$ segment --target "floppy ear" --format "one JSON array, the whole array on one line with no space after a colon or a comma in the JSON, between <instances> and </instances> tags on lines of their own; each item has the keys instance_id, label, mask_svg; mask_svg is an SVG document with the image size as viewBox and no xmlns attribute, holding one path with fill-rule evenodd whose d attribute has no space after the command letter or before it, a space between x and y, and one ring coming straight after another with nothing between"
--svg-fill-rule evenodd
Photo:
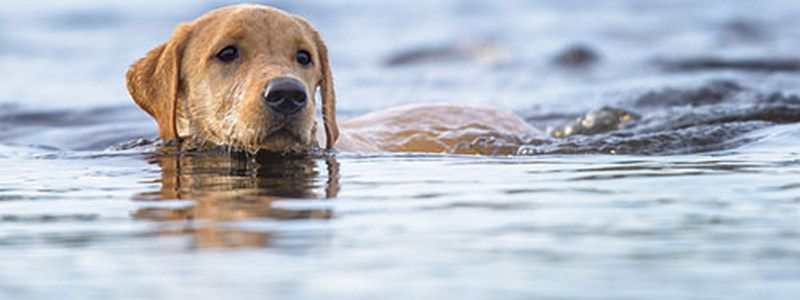
<instances>
[{"instance_id":1,"label":"floppy ear","mask_svg":"<svg viewBox=\"0 0 800 300\"><path fill-rule=\"evenodd\" d=\"M316 44L319 58L318 62L320 66L322 74L321 80L318 84L320 88L322 99L322 111L326 134L326 148L332 150L339 136L339 132L336 120L336 104L333 78L328 57L328 50L320 35L309 22L299 17L295 17L306 29L310 33Z\"/></svg>"},{"instance_id":2,"label":"floppy ear","mask_svg":"<svg viewBox=\"0 0 800 300\"><path fill-rule=\"evenodd\" d=\"M180 25L169 41L152 50L144 57L130 67L127 73L126 80L128 91L136 103L157 121L159 129L159 137L163 140L173 140L178 138L176 120L177 99L179 95L180 67L185 45L189 35L189 25Z\"/></svg>"}]
</instances>

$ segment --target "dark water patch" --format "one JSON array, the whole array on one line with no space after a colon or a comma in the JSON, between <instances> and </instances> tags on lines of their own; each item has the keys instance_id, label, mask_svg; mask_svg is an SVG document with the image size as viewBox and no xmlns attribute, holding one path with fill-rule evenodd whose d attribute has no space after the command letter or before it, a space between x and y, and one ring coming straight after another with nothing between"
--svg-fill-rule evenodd
<instances>
[{"instance_id":1,"label":"dark water patch","mask_svg":"<svg viewBox=\"0 0 800 300\"><path fill-rule=\"evenodd\" d=\"M675 163L665 164L634 164L636 165L616 164L610 166L583 168L572 170L570 172L581 173L606 172L610 173L633 172L637 172L641 171L652 172L668 171L673 170L677 171L686 170L700 170L720 172L751 173L758 173L753 169L764 165L763 164L720 161L709 161L707 162Z\"/></svg>"},{"instance_id":2,"label":"dark water patch","mask_svg":"<svg viewBox=\"0 0 800 300\"><path fill-rule=\"evenodd\" d=\"M648 107L659 106L663 107L678 106L697 106L715 104L721 103L744 90L742 86L736 82L725 80L718 80L703 85L697 88L690 89L680 88L669 88L659 91L649 92L639 97L633 103L638 107Z\"/></svg>"},{"instance_id":3,"label":"dark water patch","mask_svg":"<svg viewBox=\"0 0 800 300\"><path fill-rule=\"evenodd\" d=\"M2 107L0 111L0 125L14 125L15 127L36 126L56 127L73 126L79 126L102 123L109 123L112 121L120 121L119 117L125 117L130 118L129 112L134 108L126 107L103 107L90 109L81 111L67 110L53 110L45 111L24 109L11 105Z\"/></svg>"},{"instance_id":4,"label":"dark water patch","mask_svg":"<svg viewBox=\"0 0 800 300\"><path fill-rule=\"evenodd\" d=\"M11 106L7 106L0 110L0 142L8 144L27 145L52 148L54 150L64 149L81 151L90 150L101 150L115 144L141 139L145 135L150 135L152 124L145 114L130 106L124 106L102 107L84 110L47 110L43 111Z\"/></svg>"},{"instance_id":5,"label":"dark water patch","mask_svg":"<svg viewBox=\"0 0 800 300\"><path fill-rule=\"evenodd\" d=\"M510 54L509 50L502 46L491 42L464 42L459 44L427 47L421 47L396 53L385 60L385 65L391 67L427 64L451 63L464 62L476 62L487 65L498 65L508 62L510 58Z\"/></svg>"},{"instance_id":6,"label":"dark water patch","mask_svg":"<svg viewBox=\"0 0 800 300\"><path fill-rule=\"evenodd\" d=\"M442 197L449 194L443 193L421 193L423 194L418 194L411 196L411 198L416 199L434 199Z\"/></svg>"},{"instance_id":7,"label":"dark water patch","mask_svg":"<svg viewBox=\"0 0 800 300\"><path fill-rule=\"evenodd\" d=\"M0 246L8 247L21 246L32 246L47 247L51 250L55 250L59 248L73 249L90 247L115 242L126 242L131 240L137 236L137 233L120 233L98 230L71 230L67 232L51 232L46 229L39 229L38 232L29 234L19 233L13 233L0 237ZM86 221L79 221L82 223L88 222ZM5 225L15 225L13 223ZM49 222L44 224L50 225ZM35 225L33 224L24 224L27 225Z\"/></svg>"},{"instance_id":8,"label":"dark water patch","mask_svg":"<svg viewBox=\"0 0 800 300\"><path fill-rule=\"evenodd\" d=\"M663 199L657 200L652 200L648 199L646 200L623 200L610 202L609 204L613 205L614 207L628 209L643 209L671 204L671 202L667 201L663 201ZM608 195L616 194L616 192L609 192Z\"/></svg>"},{"instance_id":9,"label":"dark water patch","mask_svg":"<svg viewBox=\"0 0 800 300\"><path fill-rule=\"evenodd\" d=\"M36 192L43 193L54 194L67 193L74 192L78 192L83 190L83 188L79 187L72 187L70 188L63 188L59 189L49 188L45 188L37 189Z\"/></svg>"},{"instance_id":10,"label":"dark water patch","mask_svg":"<svg viewBox=\"0 0 800 300\"><path fill-rule=\"evenodd\" d=\"M511 195L522 194L527 194L548 193L556 192L560 191L558 189L550 188L527 188L523 189L514 189L504 190L503 193Z\"/></svg>"},{"instance_id":11,"label":"dark water patch","mask_svg":"<svg viewBox=\"0 0 800 300\"><path fill-rule=\"evenodd\" d=\"M741 18L734 18L722 24L721 29L721 39L725 42L731 43L732 42L746 42L750 43L757 42L763 42L771 37L765 23L756 20Z\"/></svg>"},{"instance_id":12,"label":"dark water patch","mask_svg":"<svg viewBox=\"0 0 800 300\"><path fill-rule=\"evenodd\" d=\"M622 179L639 178L652 178L675 177L700 176L707 175L709 172L697 171L687 171L685 172L676 172L672 173L656 172L631 173L629 174L610 174L594 175L584 176L567 179L569 181L589 181L612 180Z\"/></svg>"},{"instance_id":13,"label":"dark water patch","mask_svg":"<svg viewBox=\"0 0 800 300\"><path fill-rule=\"evenodd\" d=\"M98 214L83 214L61 215L42 214L44 215L0 215L0 222L27 223L42 223L65 222L84 222L95 221L100 218Z\"/></svg>"},{"instance_id":14,"label":"dark water patch","mask_svg":"<svg viewBox=\"0 0 800 300\"><path fill-rule=\"evenodd\" d=\"M116 124L113 126L93 126L84 131L80 131L80 140L61 142L66 148L77 151L89 151L106 149L112 146L117 145L122 141L137 141L146 140L142 138L153 134L147 132L147 126L140 126L143 130L137 130L137 127L130 124ZM138 149L146 149L144 144ZM112 151L115 149L109 149Z\"/></svg>"},{"instance_id":15,"label":"dark water patch","mask_svg":"<svg viewBox=\"0 0 800 300\"><path fill-rule=\"evenodd\" d=\"M0 202L27 201L44 201L42 202L50 201L63 200L67 199L73 195L64 196L66 195L46 194L35 194L30 191L24 191L18 190L13 193L4 194L0 194ZM84 199L107 199L104 197L94 198L91 196L85 196ZM85 186L80 189L76 189L76 191L86 190L89 187ZM26 179L25 181L36 181L34 180ZM38 193L40 191L33 191Z\"/></svg>"},{"instance_id":16,"label":"dark water patch","mask_svg":"<svg viewBox=\"0 0 800 300\"><path fill-rule=\"evenodd\" d=\"M796 260L800 259L800 250L795 249L787 247L783 248L775 247L770 247L762 249L758 249L751 255L756 259L769 259ZM769 277L773 280L782 280L786 281L791 280L800 277L800 272L792 272L794 273L775 274Z\"/></svg>"},{"instance_id":17,"label":"dark water patch","mask_svg":"<svg viewBox=\"0 0 800 300\"><path fill-rule=\"evenodd\" d=\"M126 239L130 237L126 236L110 236L106 233L98 231L78 231L80 232L58 233L45 233L34 239L35 242L40 242L46 244L70 248L84 248L104 240L115 239Z\"/></svg>"},{"instance_id":18,"label":"dark water patch","mask_svg":"<svg viewBox=\"0 0 800 300\"><path fill-rule=\"evenodd\" d=\"M392 57L388 58L385 64L389 66L396 66L416 64L427 62L438 62L454 60L458 59L461 55L458 50L448 47L439 47L433 48L411 50L393 55Z\"/></svg>"},{"instance_id":19,"label":"dark water patch","mask_svg":"<svg viewBox=\"0 0 800 300\"><path fill-rule=\"evenodd\" d=\"M467 209L490 210L502 211L517 210L524 210L531 209L537 205L529 203L505 203L483 202L454 202L444 206L430 207L420 209L423 211L427 211L444 210L451 211L455 209Z\"/></svg>"},{"instance_id":20,"label":"dark water patch","mask_svg":"<svg viewBox=\"0 0 800 300\"><path fill-rule=\"evenodd\" d=\"M644 229L622 228L616 228L612 226L588 226L578 227L566 225L550 225L548 226L515 226L512 228L503 228L499 231L504 232L515 231L529 233L539 233L568 238L581 237L605 237L649 239L650 238L664 238L677 235L673 228L660 228Z\"/></svg>"},{"instance_id":21,"label":"dark water patch","mask_svg":"<svg viewBox=\"0 0 800 300\"><path fill-rule=\"evenodd\" d=\"M792 183L794 184L789 184L778 186L779 187L770 188L767 190L780 191L787 191L800 190L800 183Z\"/></svg>"},{"instance_id":22,"label":"dark water patch","mask_svg":"<svg viewBox=\"0 0 800 300\"><path fill-rule=\"evenodd\" d=\"M527 188L523 189L512 189L501 191L504 193L509 195L528 194L554 193L562 192L562 190L554 188ZM595 188L572 188L568 191L587 194L602 195L608 195L616 193L610 190Z\"/></svg>"},{"instance_id":23,"label":"dark water patch","mask_svg":"<svg viewBox=\"0 0 800 300\"><path fill-rule=\"evenodd\" d=\"M583 68L591 66L599 62L600 60L600 56L598 52L591 47L584 45L573 45L563 50L554 57L553 62L559 66L573 68Z\"/></svg>"},{"instance_id":24,"label":"dark water patch","mask_svg":"<svg viewBox=\"0 0 800 300\"><path fill-rule=\"evenodd\" d=\"M714 57L704 57L700 58L693 58L663 61L657 63L668 71L702 71L725 70L732 70L752 72L800 72L800 59L796 58L763 58L741 59L730 59Z\"/></svg>"},{"instance_id":25,"label":"dark water patch","mask_svg":"<svg viewBox=\"0 0 800 300\"><path fill-rule=\"evenodd\" d=\"M0 195L0 201L14 201L23 200L27 200L30 198L27 196L20 195L14 194L4 194Z\"/></svg>"},{"instance_id":26,"label":"dark water patch","mask_svg":"<svg viewBox=\"0 0 800 300\"><path fill-rule=\"evenodd\" d=\"M39 154L30 156L30 158L40 160L96 160L112 158L129 157L139 157L152 154L156 150L151 150L148 148L140 148L141 151L133 150L123 152L107 151L88 151L72 152L64 151L55 153Z\"/></svg>"}]
</instances>

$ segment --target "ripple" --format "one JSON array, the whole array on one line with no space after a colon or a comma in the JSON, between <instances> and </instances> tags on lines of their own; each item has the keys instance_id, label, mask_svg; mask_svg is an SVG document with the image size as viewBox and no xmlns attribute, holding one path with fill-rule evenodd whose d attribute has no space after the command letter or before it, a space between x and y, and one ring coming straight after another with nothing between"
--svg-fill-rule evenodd
<instances>
[{"instance_id":1,"label":"ripple","mask_svg":"<svg viewBox=\"0 0 800 300\"><path fill-rule=\"evenodd\" d=\"M4 214L0 216L0 222L29 223L41 223L64 222L86 222L95 221L99 218L99 214L79 214L57 215L44 214L38 215L14 215Z\"/></svg>"}]
</instances>

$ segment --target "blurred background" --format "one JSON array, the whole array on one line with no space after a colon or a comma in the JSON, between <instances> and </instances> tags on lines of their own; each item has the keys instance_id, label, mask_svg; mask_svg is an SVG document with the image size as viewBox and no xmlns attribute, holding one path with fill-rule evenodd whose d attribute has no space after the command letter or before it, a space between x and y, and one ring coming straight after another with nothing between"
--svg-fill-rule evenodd
<instances>
[{"instance_id":1,"label":"blurred background","mask_svg":"<svg viewBox=\"0 0 800 300\"><path fill-rule=\"evenodd\" d=\"M682 85L699 82L710 77L744 78L758 87L797 91L796 77L770 73L742 74L735 72L665 72L659 61L703 57L738 59L780 59L797 57L800 41L800 2L779 0L750 1L744 0L675 1L619 0L598 1L582 0L500 1L446 0L436 1L303 0L260 2L306 17L320 29L330 48L342 112L346 115L411 102L445 102L495 105L521 111L544 103L549 110L590 109L624 93L672 84ZM24 107L75 108L131 104L124 86L124 73L129 65L169 37L178 23L192 20L207 11L235 1L90 1L41 1L0 4L0 71L5 79L0 84L0 102Z\"/></svg>"}]
</instances>

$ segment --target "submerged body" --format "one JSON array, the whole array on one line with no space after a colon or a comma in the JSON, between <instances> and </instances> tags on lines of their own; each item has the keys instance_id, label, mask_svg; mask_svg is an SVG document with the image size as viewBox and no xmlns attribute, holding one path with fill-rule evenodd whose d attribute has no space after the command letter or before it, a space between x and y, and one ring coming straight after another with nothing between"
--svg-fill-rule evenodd
<instances>
[{"instance_id":1,"label":"submerged body","mask_svg":"<svg viewBox=\"0 0 800 300\"><path fill-rule=\"evenodd\" d=\"M515 114L492 108L435 104L433 105L411 105L375 112L349 120L340 124L340 136L337 146L337 150L349 152L413 152L458 153L466 154L476 152L472 144L481 140L490 140L500 143L513 143L518 144L527 137L536 135L540 132L532 127Z\"/></svg>"}]
</instances>

